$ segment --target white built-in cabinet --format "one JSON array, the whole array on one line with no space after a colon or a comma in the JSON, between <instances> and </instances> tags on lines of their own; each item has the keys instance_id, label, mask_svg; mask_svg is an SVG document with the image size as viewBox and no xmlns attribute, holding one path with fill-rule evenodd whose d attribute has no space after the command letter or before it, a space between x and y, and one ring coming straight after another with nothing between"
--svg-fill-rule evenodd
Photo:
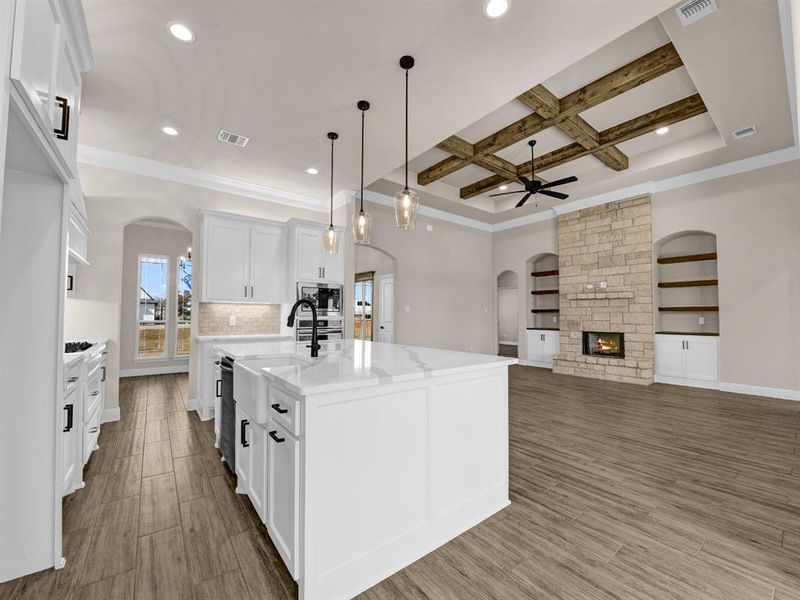
<instances>
[{"instance_id":1,"label":"white built-in cabinet","mask_svg":"<svg viewBox=\"0 0 800 600\"><path fill-rule=\"evenodd\" d=\"M64 379L64 389L62 407L62 433L61 437L63 465L62 471L63 495L69 494L81 487L82 451L82 432L83 392L84 382L82 376L82 361L74 361L65 368Z\"/></svg>"},{"instance_id":2,"label":"white built-in cabinet","mask_svg":"<svg viewBox=\"0 0 800 600\"><path fill-rule=\"evenodd\" d=\"M682 335L660 334L656 336L656 380L660 382L708 387L714 387L718 381L718 337L714 336Z\"/></svg>"},{"instance_id":3,"label":"white built-in cabinet","mask_svg":"<svg viewBox=\"0 0 800 600\"><path fill-rule=\"evenodd\" d=\"M559 352L560 338L560 332L557 330L533 329L527 329L527 361L531 365L551 368L553 363L553 357Z\"/></svg>"},{"instance_id":4,"label":"white built-in cabinet","mask_svg":"<svg viewBox=\"0 0 800 600\"><path fill-rule=\"evenodd\" d=\"M265 471L268 475L267 517L266 523L269 534L292 576L297 579L298 575L299 517L300 441L274 420L269 420L268 425L268 467Z\"/></svg>"},{"instance_id":5,"label":"white built-in cabinet","mask_svg":"<svg viewBox=\"0 0 800 600\"><path fill-rule=\"evenodd\" d=\"M203 277L202 296L204 302L248 302L277 303L286 302L286 229L281 223L254 222L232 216L228 217L205 216L203 220Z\"/></svg>"},{"instance_id":6,"label":"white built-in cabinet","mask_svg":"<svg viewBox=\"0 0 800 600\"><path fill-rule=\"evenodd\" d=\"M202 302L289 303L296 300L296 282L322 282L343 284L344 279L344 243L336 254L330 255L323 251L322 240L323 225L294 219L284 223L246 217L215 211L202 211L203 274L200 294Z\"/></svg>"}]
</instances>

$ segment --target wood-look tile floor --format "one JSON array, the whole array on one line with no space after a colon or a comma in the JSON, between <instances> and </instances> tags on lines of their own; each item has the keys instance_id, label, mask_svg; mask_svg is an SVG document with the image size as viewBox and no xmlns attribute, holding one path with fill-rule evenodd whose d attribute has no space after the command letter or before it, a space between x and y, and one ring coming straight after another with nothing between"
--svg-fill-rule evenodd
<instances>
[{"instance_id":1,"label":"wood-look tile floor","mask_svg":"<svg viewBox=\"0 0 800 600\"><path fill-rule=\"evenodd\" d=\"M510 430L511 506L361 595L358 600L552 600L652 600L656 599L799 600L800 588L800 403L662 385L647 388L562 376L530 367L510 368ZM234 493L234 479L225 471L213 446L213 426L185 413L186 376L162 376L121 381L121 422L103 425L100 446L85 469L86 488L64 500L64 541L67 567L60 571L49 570L0 585L0 599L216 599L287 600L296 597L296 588L248 501Z\"/></svg>"}]
</instances>

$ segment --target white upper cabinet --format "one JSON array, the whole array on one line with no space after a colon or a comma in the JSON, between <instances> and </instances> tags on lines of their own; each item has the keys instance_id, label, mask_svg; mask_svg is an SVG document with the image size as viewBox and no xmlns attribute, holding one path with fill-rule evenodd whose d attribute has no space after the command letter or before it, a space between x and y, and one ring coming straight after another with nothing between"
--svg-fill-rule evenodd
<instances>
[{"instance_id":1,"label":"white upper cabinet","mask_svg":"<svg viewBox=\"0 0 800 600\"><path fill-rule=\"evenodd\" d=\"M284 227L280 225L263 225L251 227L250 232L250 300L257 302L274 302L284 299L286 292L286 232Z\"/></svg>"},{"instance_id":2,"label":"white upper cabinet","mask_svg":"<svg viewBox=\"0 0 800 600\"><path fill-rule=\"evenodd\" d=\"M323 251L322 240L323 225L304 222L290 221L290 273L294 274L293 280L289 283L293 286L298 282L316 282L343 283L345 270L344 261L344 239L340 244L338 252L332 256Z\"/></svg>"},{"instance_id":3,"label":"white upper cabinet","mask_svg":"<svg viewBox=\"0 0 800 600\"><path fill-rule=\"evenodd\" d=\"M33 118L38 124L46 138L50 140L70 178L77 176L76 161L79 108L81 89L81 73L90 67L91 55L84 27L75 24L83 19L79 3L62 0L16 0L11 62L9 75ZM83 52L78 56L79 47Z\"/></svg>"},{"instance_id":4,"label":"white upper cabinet","mask_svg":"<svg viewBox=\"0 0 800 600\"><path fill-rule=\"evenodd\" d=\"M283 224L244 218L233 215L207 212L203 216L203 272L201 292L201 302L285 303L289 301L287 289L286 229Z\"/></svg>"}]
</instances>

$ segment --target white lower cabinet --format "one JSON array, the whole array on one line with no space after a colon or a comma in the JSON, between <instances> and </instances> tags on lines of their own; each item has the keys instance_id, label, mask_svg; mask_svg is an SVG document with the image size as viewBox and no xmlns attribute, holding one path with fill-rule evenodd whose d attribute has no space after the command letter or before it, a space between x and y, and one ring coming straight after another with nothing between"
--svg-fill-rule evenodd
<instances>
[{"instance_id":1,"label":"white lower cabinet","mask_svg":"<svg viewBox=\"0 0 800 600\"><path fill-rule=\"evenodd\" d=\"M553 357L559 352L560 342L560 332L557 330L529 329L527 332L527 360L531 363L537 366L552 367L553 361Z\"/></svg>"},{"instance_id":2,"label":"white lower cabinet","mask_svg":"<svg viewBox=\"0 0 800 600\"><path fill-rule=\"evenodd\" d=\"M76 425L80 425L80 417L78 412L80 408L80 394L81 386L73 383L65 393L63 404L62 450L63 470L63 495L71 494L79 485L82 464L81 459L81 427Z\"/></svg>"},{"instance_id":3,"label":"white lower cabinet","mask_svg":"<svg viewBox=\"0 0 800 600\"><path fill-rule=\"evenodd\" d=\"M656 380L662 382L707 387L718 382L718 337L714 336L670 335L662 334L656 336Z\"/></svg>"},{"instance_id":4,"label":"white lower cabinet","mask_svg":"<svg viewBox=\"0 0 800 600\"><path fill-rule=\"evenodd\" d=\"M237 478L237 493L249 495L251 464L251 456L250 443L252 428L251 421L248 415L236 403L235 410L236 427L235 436L235 471Z\"/></svg>"},{"instance_id":5,"label":"white lower cabinet","mask_svg":"<svg viewBox=\"0 0 800 600\"><path fill-rule=\"evenodd\" d=\"M280 425L272 420L268 422L268 441L269 445L268 466L267 530L294 579L298 577L299 515L300 445L300 441Z\"/></svg>"}]
</instances>

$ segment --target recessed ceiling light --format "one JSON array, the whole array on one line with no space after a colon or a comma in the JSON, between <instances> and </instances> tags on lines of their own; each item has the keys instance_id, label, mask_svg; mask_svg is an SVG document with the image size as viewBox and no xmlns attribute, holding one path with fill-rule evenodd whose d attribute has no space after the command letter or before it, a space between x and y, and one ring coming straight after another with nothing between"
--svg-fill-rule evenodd
<instances>
[{"instance_id":1,"label":"recessed ceiling light","mask_svg":"<svg viewBox=\"0 0 800 600\"><path fill-rule=\"evenodd\" d=\"M320 172L315 168L311 167L307 169L306 168L306 172L311 175L316 175Z\"/></svg>"},{"instance_id":2,"label":"recessed ceiling light","mask_svg":"<svg viewBox=\"0 0 800 600\"><path fill-rule=\"evenodd\" d=\"M163 127L162 128L162 132L170 136L177 136L179 131L175 128L171 126L165 126Z\"/></svg>"},{"instance_id":3,"label":"recessed ceiling light","mask_svg":"<svg viewBox=\"0 0 800 600\"><path fill-rule=\"evenodd\" d=\"M498 189L502 191L503 191L507 190L508 186L506 185L500 185Z\"/></svg>"},{"instance_id":4,"label":"recessed ceiling light","mask_svg":"<svg viewBox=\"0 0 800 600\"><path fill-rule=\"evenodd\" d=\"M665 127L661 127L656 130L657 135L663 135L667 134L670 130L669 127L663 126Z\"/></svg>"},{"instance_id":5,"label":"recessed ceiling light","mask_svg":"<svg viewBox=\"0 0 800 600\"><path fill-rule=\"evenodd\" d=\"M484 13L487 18L494 19L501 17L506 13L509 7L510 0L486 0L484 4Z\"/></svg>"},{"instance_id":6,"label":"recessed ceiling light","mask_svg":"<svg viewBox=\"0 0 800 600\"><path fill-rule=\"evenodd\" d=\"M194 32L185 25L180 23L175 22L168 24L168 31L177 39L185 43L193 42L196 38Z\"/></svg>"}]
</instances>

